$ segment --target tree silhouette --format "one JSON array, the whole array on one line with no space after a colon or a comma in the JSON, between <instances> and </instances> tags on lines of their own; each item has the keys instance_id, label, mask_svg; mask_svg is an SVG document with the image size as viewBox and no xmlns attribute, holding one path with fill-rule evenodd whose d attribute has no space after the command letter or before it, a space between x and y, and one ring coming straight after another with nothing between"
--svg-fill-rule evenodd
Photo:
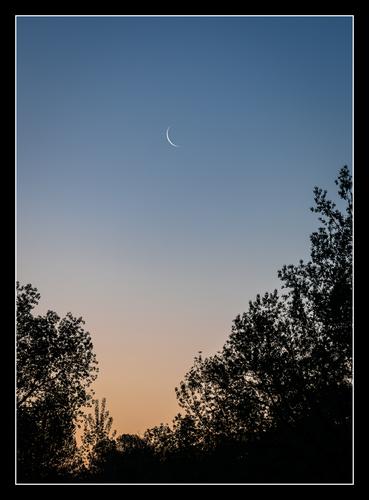
<instances>
[{"instance_id":1,"label":"tree silhouette","mask_svg":"<svg viewBox=\"0 0 369 500\"><path fill-rule=\"evenodd\" d=\"M145 431L144 437L159 458L165 459L173 453L176 448L176 439L174 433L168 424L161 424Z\"/></svg>"},{"instance_id":2,"label":"tree silhouette","mask_svg":"<svg viewBox=\"0 0 369 500\"><path fill-rule=\"evenodd\" d=\"M47 311L45 316L33 316L32 311L38 303L40 296L36 289L30 285L21 286L17 282L17 431L18 479L22 481L43 480L72 467L76 458L75 425L80 413L81 406L88 405L92 396L88 388L95 379L98 370L90 334L84 330L82 318L74 318L70 312L62 320L54 311Z\"/></svg>"},{"instance_id":3,"label":"tree silhouette","mask_svg":"<svg viewBox=\"0 0 369 500\"><path fill-rule=\"evenodd\" d=\"M121 434L116 441L116 447L117 453L115 462L117 471L116 476L120 481L133 482L154 482L158 480L158 465L152 445L146 439L134 434Z\"/></svg>"},{"instance_id":4,"label":"tree silhouette","mask_svg":"<svg viewBox=\"0 0 369 500\"><path fill-rule=\"evenodd\" d=\"M337 463L337 458L333 461L334 467L326 472L340 474L344 463L345 478L349 473L349 454L351 412L352 324L352 207L351 178L347 167L342 167L337 182L339 196L345 204L345 213L340 212L334 203L326 199L326 191L315 188L315 207L311 209L320 215L321 228L311 235L311 260L305 264L302 260L298 266L284 266L278 274L287 292L281 297L276 290L250 302L248 311L235 318L231 335L220 352L204 359L199 355L176 391L179 404L193 423L197 441L204 450L215 450L222 442L233 440L251 444L266 435L272 436L278 430L280 436L299 436L302 449L308 450L316 460L330 453L319 445L312 449L312 443L324 434L324 441L338 454L345 449L345 460Z\"/></svg>"},{"instance_id":5,"label":"tree silhouette","mask_svg":"<svg viewBox=\"0 0 369 500\"><path fill-rule=\"evenodd\" d=\"M84 463L87 465L89 475L97 475L101 473L109 456L116 450L116 444L114 438L116 434L115 430L111 432L113 420L106 408L106 398L103 398L100 406L98 399L94 400L94 414L83 415L84 422L84 426L82 438L82 444L80 448Z\"/></svg>"}]
</instances>

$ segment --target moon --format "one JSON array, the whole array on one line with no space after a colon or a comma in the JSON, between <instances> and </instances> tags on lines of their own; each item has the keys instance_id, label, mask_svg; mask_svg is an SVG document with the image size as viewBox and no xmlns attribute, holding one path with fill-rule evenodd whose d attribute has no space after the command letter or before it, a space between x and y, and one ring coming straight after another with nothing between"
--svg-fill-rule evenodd
<instances>
[{"instance_id":1,"label":"moon","mask_svg":"<svg viewBox=\"0 0 369 500\"><path fill-rule=\"evenodd\" d=\"M168 127L166 133L166 137L168 141L173 147L177 147L177 148L181 146L175 144L170 140L169 135L169 131L170 127Z\"/></svg>"}]
</instances>

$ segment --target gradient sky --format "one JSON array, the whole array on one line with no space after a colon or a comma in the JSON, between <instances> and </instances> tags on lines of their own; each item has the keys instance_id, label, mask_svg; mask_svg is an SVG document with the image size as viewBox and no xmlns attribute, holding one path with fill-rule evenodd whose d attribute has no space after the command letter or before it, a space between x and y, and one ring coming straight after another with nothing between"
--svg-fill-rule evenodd
<instances>
[{"instance_id":1,"label":"gradient sky","mask_svg":"<svg viewBox=\"0 0 369 500\"><path fill-rule=\"evenodd\" d=\"M344 163L351 167L352 149L352 18L154 17L143 18L125 17L17 17L17 178L18 280L35 285L41 294L40 313L50 308L62 316L68 311L85 318L99 362L100 374L95 386L97 398L105 397L117 432L142 433L146 428L170 421L178 410L174 391L200 349L207 356L221 348L230 332L233 318L247 309L250 298L278 287L277 269L309 256L309 235L317 226L316 216L310 212L315 184L334 194L334 180ZM170 147L165 137L167 126L179 148Z\"/></svg>"}]
</instances>

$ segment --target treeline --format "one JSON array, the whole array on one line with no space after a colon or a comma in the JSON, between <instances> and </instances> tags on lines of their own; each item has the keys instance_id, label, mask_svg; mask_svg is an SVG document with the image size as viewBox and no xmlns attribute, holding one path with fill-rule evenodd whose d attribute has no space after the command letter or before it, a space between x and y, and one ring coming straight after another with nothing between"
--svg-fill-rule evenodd
<instances>
[{"instance_id":1,"label":"treeline","mask_svg":"<svg viewBox=\"0 0 369 500\"><path fill-rule=\"evenodd\" d=\"M278 274L285 293L271 292L250 301L248 310L234 320L231 333L222 350L209 357L196 356L192 367L175 390L181 411L169 425L163 424L148 430L141 436L126 434L115 436L105 399L96 401L90 387L99 372L90 335L83 329L83 320L68 314L63 320L50 310L43 316L33 316L32 311L40 297L36 289L29 285L17 287L17 476L19 482L34 482L207 483L275 483L333 483L352 482L352 183L348 168L343 166L336 181L342 210L326 196L326 191L315 187L313 212L319 214L320 227L311 236L311 257L309 261L283 267ZM92 413L83 413L81 407L92 407ZM80 426L81 443L77 444L76 433Z\"/></svg>"}]
</instances>

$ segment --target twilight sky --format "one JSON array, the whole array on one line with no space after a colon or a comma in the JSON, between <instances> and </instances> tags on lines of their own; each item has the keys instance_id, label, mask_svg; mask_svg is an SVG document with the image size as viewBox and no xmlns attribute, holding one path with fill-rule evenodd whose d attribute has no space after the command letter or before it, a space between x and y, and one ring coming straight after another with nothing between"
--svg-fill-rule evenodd
<instances>
[{"instance_id":1,"label":"twilight sky","mask_svg":"<svg viewBox=\"0 0 369 500\"><path fill-rule=\"evenodd\" d=\"M351 18L155 17L142 18L126 17L17 17L17 177L18 281L35 285L41 294L40 313L50 308L63 316L68 311L85 318L99 362L100 372L95 388L98 398L105 396L118 433L142 433L146 428L170 421L178 410L174 391L200 349L206 356L220 349L229 335L233 318L244 311L256 294L278 288L277 269L309 256L309 235L317 226L316 216L310 212L313 186L320 185L334 195L334 180L344 163L351 167L352 149L352 35ZM174 148L166 141L165 132L169 125L172 140L182 147Z\"/></svg>"}]
</instances>

